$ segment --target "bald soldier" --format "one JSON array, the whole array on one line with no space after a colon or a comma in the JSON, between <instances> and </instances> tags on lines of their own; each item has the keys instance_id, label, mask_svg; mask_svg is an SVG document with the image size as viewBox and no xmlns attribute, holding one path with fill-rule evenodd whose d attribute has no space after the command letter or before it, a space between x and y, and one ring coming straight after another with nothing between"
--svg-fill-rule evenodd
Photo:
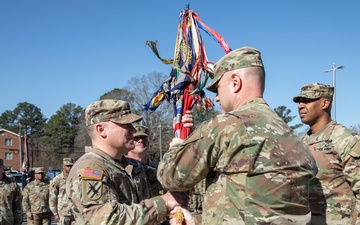
<instances>
[{"instance_id":1,"label":"bald soldier","mask_svg":"<svg viewBox=\"0 0 360 225\"><path fill-rule=\"evenodd\" d=\"M263 63L259 51L251 47L244 47L232 51L220 59L214 66L214 77L207 89L217 94L215 100L219 102L223 113L203 123L185 140L173 139L170 149L159 164L158 171L158 178L163 186L169 190L185 191L190 189L203 179L206 178L206 189L203 206L202 224L307 224L310 220L310 211L308 207L308 200L309 182L316 174L317 169L315 161L309 150L299 139L293 131L269 106L263 98L263 94L265 86L265 73Z\"/></svg>"},{"instance_id":2,"label":"bald soldier","mask_svg":"<svg viewBox=\"0 0 360 225\"><path fill-rule=\"evenodd\" d=\"M88 133L92 141L92 146L85 147L85 154L76 161L66 181L66 192L72 204L72 210L75 217L76 224L100 224L104 225L129 224L157 224L166 219L167 214L176 206L182 205L186 205L186 196L182 193L167 193L163 195L146 199L141 199L138 184L133 178L146 178L146 167L141 163L135 160L130 160L124 155L134 148L134 134L136 131L132 123L141 121L143 118L131 113L129 103L119 100L107 99L94 102L88 106L85 111L86 124Z\"/></svg>"},{"instance_id":3,"label":"bald soldier","mask_svg":"<svg viewBox=\"0 0 360 225\"><path fill-rule=\"evenodd\" d=\"M49 205L52 212L54 216L55 221L60 225L69 225L73 224L75 219L71 211L71 205L68 198L66 194L66 180L73 165L75 160L72 158L63 158L62 168L63 168L62 172L55 177L52 181L50 185L50 190Z\"/></svg>"}]
</instances>

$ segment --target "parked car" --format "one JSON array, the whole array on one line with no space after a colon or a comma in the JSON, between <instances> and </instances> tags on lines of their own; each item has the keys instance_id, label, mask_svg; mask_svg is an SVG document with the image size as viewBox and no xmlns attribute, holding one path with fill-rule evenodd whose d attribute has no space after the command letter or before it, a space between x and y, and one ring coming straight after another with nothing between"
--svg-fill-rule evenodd
<instances>
[{"instance_id":1,"label":"parked car","mask_svg":"<svg viewBox=\"0 0 360 225\"><path fill-rule=\"evenodd\" d=\"M51 169L51 171L50 169L46 175L47 176L49 180L51 180L57 175L62 172L61 171L60 169Z\"/></svg>"},{"instance_id":2,"label":"parked car","mask_svg":"<svg viewBox=\"0 0 360 225\"><path fill-rule=\"evenodd\" d=\"M20 173L15 173L11 175L13 176L12 177L16 180L15 181L20 188L22 188L22 176L24 176Z\"/></svg>"}]
</instances>

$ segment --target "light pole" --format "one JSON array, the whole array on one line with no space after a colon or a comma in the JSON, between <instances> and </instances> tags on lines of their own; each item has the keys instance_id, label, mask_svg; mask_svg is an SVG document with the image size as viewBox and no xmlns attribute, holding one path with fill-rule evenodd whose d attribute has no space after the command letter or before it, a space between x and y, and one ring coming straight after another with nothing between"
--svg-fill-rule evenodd
<instances>
[{"instance_id":1,"label":"light pole","mask_svg":"<svg viewBox=\"0 0 360 225\"><path fill-rule=\"evenodd\" d=\"M341 69L345 67L343 66L336 66L335 62L334 64L333 62L332 69L326 70L323 72L332 72L332 74L333 84L332 84L334 88L333 101L333 113L334 117L333 117L336 122L336 71L337 69Z\"/></svg>"}]
</instances>

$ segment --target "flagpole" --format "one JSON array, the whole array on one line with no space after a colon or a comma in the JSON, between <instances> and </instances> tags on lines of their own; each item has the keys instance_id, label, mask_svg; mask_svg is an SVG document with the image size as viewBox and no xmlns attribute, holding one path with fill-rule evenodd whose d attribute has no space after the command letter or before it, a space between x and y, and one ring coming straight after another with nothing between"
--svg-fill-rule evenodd
<instances>
[{"instance_id":1,"label":"flagpole","mask_svg":"<svg viewBox=\"0 0 360 225\"><path fill-rule=\"evenodd\" d=\"M23 147L22 143L21 130L21 123L17 124L19 125L19 141L20 157L20 165L19 169L20 168L19 170L21 170L18 172L22 173L23 167L22 168L23 158Z\"/></svg>"}]
</instances>

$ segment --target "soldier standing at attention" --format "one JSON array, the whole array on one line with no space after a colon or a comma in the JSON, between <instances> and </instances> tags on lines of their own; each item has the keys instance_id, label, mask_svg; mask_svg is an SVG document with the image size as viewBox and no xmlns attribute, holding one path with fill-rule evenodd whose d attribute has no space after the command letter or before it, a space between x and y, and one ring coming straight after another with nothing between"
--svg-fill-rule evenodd
<instances>
[{"instance_id":1,"label":"soldier standing at attention","mask_svg":"<svg viewBox=\"0 0 360 225\"><path fill-rule=\"evenodd\" d=\"M4 168L3 159L0 159L0 225L20 225L22 222L22 211L21 200L22 198L20 189L13 179L8 177L4 173Z\"/></svg>"},{"instance_id":2,"label":"soldier standing at attention","mask_svg":"<svg viewBox=\"0 0 360 225\"><path fill-rule=\"evenodd\" d=\"M132 124L143 119L137 115L132 114L128 103L124 101L118 100L107 99L94 102L88 106L85 111L85 115L87 130L92 142L92 146L85 147L85 154L76 161L66 181L66 192L72 204L72 210L75 217L75 224L100 224L104 225L131 224L157 224L166 219L166 215L175 207L181 205L186 205L186 196L182 193L167 193L163 195L147 199L140 199L137 188L137 184L132 177L142 177L146 176L144 166L142 167L132 164L125 155L134 148L134 138L133 136L136 131ZM143 165L139 161L137 165Z\"/></svg>"},{"instance_id":3,"label":"soldier standing at attention","mask_svg":"<svg viewBox=\"0 0 360 225\"><path fill-rule=\"evenodd\" d=\"M309 131L302 138L303 143L307 145L316 159L317 165L319 170L316 178L312 180L310 191L310 207L312 214L311 224L327 224L331 225L346 224L360 224L360 136L335 121L331 119L331 107L334 91L333 86L317 83L311 83L303 86L299 95L294 97L293 101L298 103L298 112L302 122L310 127Z\"/></svg>"},{"instance_id":4,"label":"soldier standing at attention","mask_svg":"<svg viewBox=\"0 0 360 225\"><path fill-rule=\"evenodd\" d=\"M62 173L58 174L52 181L50 185L50 189L49 206L54 216L55 221L58 222L58 225L70 225L74 223L74 217L71 211L71 205L68 198L66 194L66 179L74 163L74 158L64 158L62 167L63 169Z\"/></svg>"},{"instance_id":5,"label":"soldier standing at attention","mask_svg":"<svg viewBox=\"0 0 360 225\"><path fill-rule=\"evenodd\" d=\"M132 136L134 136L134 140L135 148L132 150L128 152L127 157L135 159L145 164L146 165L151 167L157 169L157 165L151 160L150 160L148 156L149 141L148 134L149 136L149 131L148 127L141 125L135 125L136 133Z\"/></svg>"},{"instance_id":6,"label":"soldier standing at attention","mask_svg":"<svg viewBox=\"0 0 360 225\"><path fill-rule=\"evenodd\" d=\"M24 212L26 212L27 220L28 224L35 225L51 225L51 212L49 206L49 185L44 182L44 167L35 167L34 170L35 176L35 180L34 180L27 184L23 190L23 197L22 204Z\"/></svg>"},{"instance_id":7,"label":"soldier standing at attention","mask_svg":"<svg viewBox=\"0 0 360 225\"><path fill-rule=\"evenodd\" d=\"M310 152L293 131L269 106L263 98L263 94L265 86L265 72L259 50L249 47L244 47L232 51L220 59L214 66L214 77L207 89L217 94L215 100L219 102L223 113L203 123L185 141L175 137L170 144L170 149L164 156L158 167L158 177L163 187L169 190L185 191L190 189L206 177L206 192L204 198L202 220L203 224L305 224L310 221L310 211L308 207L308 197L309 181L316 175L317 169L315 160Z\"/></svg>"},{"instance_id":8,"label":"soldier standing at attention","mask_svg":"<svg viewBox=\"0 0 360 225\"><path fill-rule=\"evenodd\" d=\"M133 135L135 148L127 153L127 156L130 163L136 165L140 163L140 167L146 166L146 177L133 177L133 180L137 182L139 196L140 200L157 196L161 193L163 193L161 186L156 177L157 165L153 161L149 159L148 155L149 141L148 137L149 133L148 127L141 125L133 125L137 132Z\"/></svg>"}]
</instances>

